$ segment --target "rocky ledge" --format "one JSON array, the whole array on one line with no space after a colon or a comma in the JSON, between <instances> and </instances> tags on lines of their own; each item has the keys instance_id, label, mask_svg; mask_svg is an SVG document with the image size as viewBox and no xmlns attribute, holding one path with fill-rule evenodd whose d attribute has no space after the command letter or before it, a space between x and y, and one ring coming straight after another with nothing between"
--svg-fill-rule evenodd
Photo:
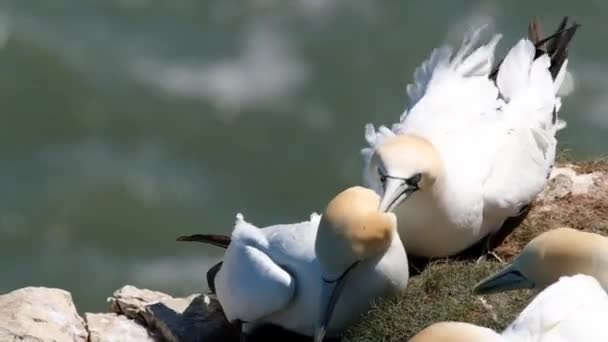
<instances>
[{"instance_id":1,"label":"rocky ledge","mask_svg":"<svg viewBox=\"0 0 608 342\"><path fill-rule=\"evenodd\" d=\"M65 341L100 342L193 341L221 341L232 340L236 334L225 319L218 302L211 295L195 294L185 298L175 298L165 293L138 288L128 285L116 291L108 298L111 313L84 313L84 319L80 317L69 293L63 290L43 287L25 287L0 296L0 341L48 341L61 342Z\"/></svg>"},{"instance_id":2,"label":"rocky ledge","mask_svg":"<svg viewBox=\"0 0 608 342\"><path fill-rule=\"evenodd\" d=\"M0 341L56 341L120 342L139 341L217 341L238 340L238 334L226 320L218 302L212 294L194 294L185 298L175 298L165 293L137 288L128 285L116 291L109 299L109 313L85 313L84 318L79 315L70 294L65 290L40 287L25 287L0 296ZM510 235L496 250L506 259L515 254L533 237L545 230L565 225L601 233L608 232L608 162L592 162L563 165L553 170L546 190L541 194L521 226ZM508 313L487 312L489 303L471 299L465 288L450 292L444 304L440 295L433 295L433 303L418 303L416 312L396 305L418 298L430 298L419 295L427 289L429 280L448 273L450 268L457 269L464 274L469 269L497 267L492 265L473 266L456 260L451 267L449 260L435 266L437 273L431 267L420 276L415 277L405 294L406 299L380 303L366 315L364 322L347 333L346 340L366 340L369 333L380 339L385 335L389 339L394 338L396 334L404 338L433 321L452 318L445 316L450 306L457 302L457 316L482 317L494 317L492 322L479 322L499 326L510 317ZM438 287L449 290L452 277L443 276L447 285ZM390 331L381 331L380 326L391 327ZM512 298L506 298L504 302L514 302ZM495 303L498 308L505 303ZM386 317L386 312L391 312L391 317ZM432 307L441 307L445 309L436 310ZM470 278L481 277L474 274ZM460 312L465 309L471 312ZM468 279L472 282L478 279Z\"/></svg>"}]
</instances>

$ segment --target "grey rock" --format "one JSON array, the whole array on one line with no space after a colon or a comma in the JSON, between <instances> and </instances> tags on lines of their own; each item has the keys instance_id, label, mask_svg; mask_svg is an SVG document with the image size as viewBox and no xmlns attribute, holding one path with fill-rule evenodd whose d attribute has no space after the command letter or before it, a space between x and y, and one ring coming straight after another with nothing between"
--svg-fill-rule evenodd
<instances>
[{"instance_id":1,"label":"grey rock","mask_svg":"<svg viewBox=\"0 0 608 342\"><path fill-rule=\"evenodd\" d=\"M148 332L146 328L137 322L124 316L113 313L86 313L85 318L89 334L89 342L155 342L160 340Z\"/></svg>"},{"instance_id":2,"label":"grey rock","mask_svg":"<svg viewBox=\"0 0 608 342\"><path fill-rule=\"evenodd\" d=\"M227 322L219 303L212 295L196 294L183 298L174 298L161 292L139 289L132 286L125 286L115 292L110 299L112 311L137 320L154 331L158 332L165 340L173 342L219 341L237 340L239 332Z\"/></svg>"},{"instance_id":3,"label":"grey rock","mask_svg":"<svg viewBox=\"0 0 608 342\"><path fill-rule=\"evenodd\" d=\"M0 296L0 341L46 342L44 341L63 342L71 341L83 342L87 341L88 334L85 328L83 319L78 315L69 292L59 289L40 287L25 287Z\"/></svg>"}]
</instances>

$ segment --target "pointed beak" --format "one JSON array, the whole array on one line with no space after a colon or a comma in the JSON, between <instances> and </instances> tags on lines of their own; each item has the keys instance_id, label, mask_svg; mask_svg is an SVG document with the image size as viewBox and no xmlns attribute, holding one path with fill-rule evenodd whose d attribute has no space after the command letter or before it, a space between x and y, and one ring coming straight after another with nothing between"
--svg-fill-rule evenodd
<instances>
[{"instance_id":1,"label":"pointed beak","mask_svg":"<svg viewBox=\"0 0 608 342\"><path fill-rule=\"evenodd\" d=\"M525 277L521 272L511 266L509 266L503 270L482 280L474 287L473 292L476 294L489 294L509 291L519 289L530 289L535 287L535 283Z\"/></svg>"},{"instance_id":2,"label":"pointed beak","mask_svg":"<svg viewBox=\"0 0 608 342\"><path fill-rule=\"evenodd\" d=\"M389 212L393 210L401 203L410 195L418 189L415 187L409 186L404 179L396 178L387 178L385 184L383 196L380 203L379 210L381 212Z\"/></svg>"},{"instance_id":3,"label":"pointed beak","mask_svg":"<svg viewBox=\"0 0 608 342\"><path fill-rule=\"evenodd\" d=\"M316 342L322 342L325 336L327 327L331 319L333 312L345 283L346 275L352 268L352 265L343 275L336 280L330 282L323 280L321 291L321 294L319 306L319 314L317 323L314 334L313 341Z\"/></svg>"}]
</instances>

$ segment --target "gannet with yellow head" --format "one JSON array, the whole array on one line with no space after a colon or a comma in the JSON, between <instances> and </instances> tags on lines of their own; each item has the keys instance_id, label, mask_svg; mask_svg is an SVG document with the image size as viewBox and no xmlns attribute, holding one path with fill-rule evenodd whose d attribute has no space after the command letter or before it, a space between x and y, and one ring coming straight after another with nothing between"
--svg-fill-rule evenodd
<instances>
[{"instance_id":1,"label":"gannet with yellow head","mask_svg":"<svg viewBox=\"0 0 608 342\"><path fill-rule=\"evenodd\" d=\"M477 284L474 290L477 294L487 294L525 288L543 289L556 281L562 276L584 274L595 277L604 288L608 290L608 238L597 234L580 231L570 228L558 228L543 233L531 240L509 266L493 275L488 277Z\"/></svg>"},{"instance_id":2,"label":"gannet with yellow head","mask_svg":"<svg viewBox=\"0 0 608 342\"><path fill-rule=\"evenodd\" d=\"M366 137L369 147L362 150L366 164L364 170L365 184L382 196L380 210L396 212L401 237L408 254L426 257L442 257L456 254L498 231L507 218L520 215L543 189L554 162L557 141L555 135L566 123L556 117L561 105L561 85L567 74L567 46L579 25L568 26L567 17L555 34L546 41L541 41L540 22L533 22L530 39L522 39L510 49L503 61L496 67L494 51L501 36L497 34L488 39L482 38L482 28L467 36L455 54L449 46L434 50L430 57L415 71L415 82L406 88L411 105L391 129L383 126L376 131L372 125L366 125Z\"/></svg>"},{"instance_id":3,"label":"gannet with yellow head","mask_svg":"<svg viewBox=\"0 0 608 342\"><path fill-rule=\"evenodd\" d=\"M315 243L315 252L320 265L322 284L320 297L319 318L315 333L315 341L319 342L323 339L327 325L336 322L332 332L333 336L352 322L354 311L359 315L367 309L371 300L385 294L394 293L405 288L408 276L407 265L397 265L398 262L408 261L400 242L395 214L378 212L379 196L371 190L360 187L353 187L339 194L329 203L319 225ZM336 316L332 319L332 313L337 304L339 308ZM343 300L339 301L341 292Z\"/></svg>"},{"instance_id":4,"label":"gannet with yellow head","mask_svg":"<svg viewBox=\"0 0 608 342\"><path fill-rule=\"evenodd\" d=\"M351 187L341 192L330 201L322 216L313 213L309 221L292 224L276 225L260 229L247 222L239 215L230 239L226 238L219 239L227 248L222 264L211 278L212 286L229 322L243 323L243 331L248 333L258 326L270 323L294 332L315 337L314 341L322 341L325 335L337 336L359 319L362 314L369 309L372 300L400 292L405 289L409 276L407 257L397 230L395 214L378 211L380 198L374 191L361 187ZM217 235L192 235L179 240L217 243Z\"/></svg>"},{"instance_id":5,"label":"gannet with yellow head","mask_svg":"<svg viewBox=\"0 0 608 342\"><path fill-rule=\"evenodd\" d=\"M575 341L598 342L608 341L608 296L596 279L586 275L562 277L539 293L508 327L500 334L490 329L467 323L457 322L443 322L434 324L424 329L412 338L409 342L562 342Z\"/></svg>"}]
</instances>

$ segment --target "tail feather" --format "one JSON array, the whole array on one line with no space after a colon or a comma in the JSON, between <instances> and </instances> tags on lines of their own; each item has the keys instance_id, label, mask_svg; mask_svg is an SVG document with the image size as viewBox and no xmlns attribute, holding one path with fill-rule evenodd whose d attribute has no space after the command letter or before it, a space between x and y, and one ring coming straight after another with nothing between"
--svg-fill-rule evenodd
<instances>
[{"instance_id":1,"label":"tail feather","mask_svg":"<svg viewBox=\"0 0 608 342\"><path fill-rule=\"evenodd\" d=\"M183 236L179 237L176 241L180 241L199 242L206 243L217 246L223 248L227 248L231 242L231 238L225 235L209 234L196 234L188 236Z\"/></svg>"}]
</instances>

